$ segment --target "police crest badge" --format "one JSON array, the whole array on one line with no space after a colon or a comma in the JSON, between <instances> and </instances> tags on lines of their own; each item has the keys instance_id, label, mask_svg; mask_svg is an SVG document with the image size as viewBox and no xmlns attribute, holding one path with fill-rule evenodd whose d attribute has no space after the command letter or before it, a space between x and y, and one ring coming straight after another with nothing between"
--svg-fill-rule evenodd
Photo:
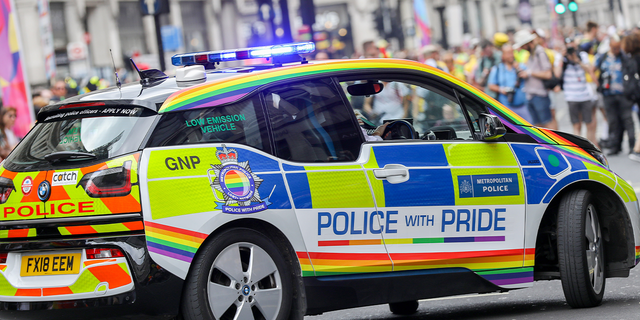
<instances>
[{"instance_id":1,"label":"police crest badge","mask_svg":"<svg viewBox=\"0 0 640 320\"><path fill-rule=\"evenodd\" d=\"M222 209L223 213L242 214L253 213L268 209L268 201L261 200L258 189L264 180L252 172L248 161L238 162L238 152L234 149L227 149L223 143L222 150L217 150L216 155L220 161L219 165L212 165L207 173L214 196L219 203L218 209ZM223 194L223 198L219 199L217 191Z\"/></svg>"}]
</instances>

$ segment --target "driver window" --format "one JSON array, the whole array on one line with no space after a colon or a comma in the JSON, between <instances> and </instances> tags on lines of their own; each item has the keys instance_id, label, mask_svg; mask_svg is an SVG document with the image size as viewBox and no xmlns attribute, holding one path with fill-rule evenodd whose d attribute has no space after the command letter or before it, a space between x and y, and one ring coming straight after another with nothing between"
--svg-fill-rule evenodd
<instances>
[{"instance_id":1,"label":"driver window","mask_svg":"<svg viewBox=\"0 0 640 320\"><path fill-rule=\"evenodd\" d=\"M379 81L369 79L365 80L340 82L351 104L352 108L366 117L373 125L378 126L389 120L405 119L412 124L420 139L427 140L472 140L473 136L461 107L458 103L440 93L425 87L402 81ZM350 85L365 83L370 81L382 83L383 87L382 91L367 97L351 95L348 89ZM369 134L373 134L373 129L364 127Z\"/></svg>"},{"instance_id":2,"label":"driver window","mask_svg":"<svg viewBox=\"0 0 640 320\"><path fill-rule=\"evenodd\" d=\"M327 79L298 82L278 86L264 92L264 100L273 132L276 151L276 155L282 159L301 162L355 161L358 156L362 140L362 134L355 125L352 112L344 102L333 82Z\"/></svg>"}]
</instances>

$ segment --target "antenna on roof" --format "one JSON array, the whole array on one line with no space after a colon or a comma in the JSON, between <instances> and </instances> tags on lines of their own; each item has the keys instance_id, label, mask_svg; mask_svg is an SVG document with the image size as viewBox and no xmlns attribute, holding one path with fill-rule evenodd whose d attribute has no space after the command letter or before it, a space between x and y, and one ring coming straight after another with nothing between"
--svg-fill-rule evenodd
<instances>
[{"instance_id":1,"label":"antenna on roof","mask_svg":"<svg viewBox=\"0 0 640 320\"><path fill-rule=\"evenodd\" d=\"M136 64L132 58L130 58L130 61L137 72L140 78L140 82L143 86L154 85L158 81L167 79L169 77L161 71L156 69L142 70L142 71L138 68Z\"/></svg>"},{"instance_id":2,"label":"antenna on roof","mask_svg":"<svg viewBox=\"0 0 640 320\"><path fill-rule=\"evenodd\" d=\"M120 98L122 98L121 86L122 86L121 82L118 75L115 63L113 56L112 50L110 49L109 49L114 69L115 76L116 80L116 84L119 90L120 94Z\"/></svg>"}]
</instances>

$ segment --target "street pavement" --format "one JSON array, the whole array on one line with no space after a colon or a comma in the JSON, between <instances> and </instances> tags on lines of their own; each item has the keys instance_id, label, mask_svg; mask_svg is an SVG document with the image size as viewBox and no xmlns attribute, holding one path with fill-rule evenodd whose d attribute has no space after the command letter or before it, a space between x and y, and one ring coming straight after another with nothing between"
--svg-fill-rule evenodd
<instances>
[{"instance_id":1,"label":"street pavement","mask_svg":"<svg viewBox=\"0 0 640 320\"><path fill-rule=\"evenodd\" d=\"M566 304L560 280L535 282L532 288L511 291L506 293L471 295L425 300L421 301L418 312L411 316L404 317L392 315L387 305L382 305L330 312L317 316L307 316L304 320L339 320L346 319L355 320L400 319L423 320L442 320L446 319L465 320L487 319L496 320L520 320L561 319L600 320L604 319L629 320L640 320L640 267L632 270L629 278L615 278L607 279L605 296L601 306L588 309L573 309ZM628 149L626 136L622 153L607 157L611 168L634 187L636 194L640 194L640 163L628 159ZM566 104L555 110L560 130L573 133ZM598 112L599 133L607 128L601 125L605 122L602 114ZM638 120L634 113L637 133L638 131ZM583 127L583 134L587 133Z\"/></svg>"}]
</instances>

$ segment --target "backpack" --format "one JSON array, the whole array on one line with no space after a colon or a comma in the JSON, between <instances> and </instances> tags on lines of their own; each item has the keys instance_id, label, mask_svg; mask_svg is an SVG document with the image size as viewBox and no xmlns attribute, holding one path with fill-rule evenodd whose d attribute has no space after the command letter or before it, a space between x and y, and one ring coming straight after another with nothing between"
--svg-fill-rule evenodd
<instances>
[{"instance_id":1,"label":"backpack","mask_svg":"<svg viewBox=\"0 0 640 320\"><path fill-rule=\"evenodd\" d=\"M543 86L548 90L552 90L557 86L561 84L561 79L560 79L555 75L553 63L549 56L547 52L545 51L546 52L542 55L550 62L551 68L551 74L552 74L551 78L546 80L542 80Z\"/></svg>"},{"instance_id":2,"label":"backpack","mask_svg":"<svg viewBox=\"0 0 640 320\"><path fill-rule=\"evenodd\" d=\"M633 101L640 101L640 78L638 68L638 56L624 58L622 69L623 76L623 80L624 96Z\"/></svg>"}]
</instances>

